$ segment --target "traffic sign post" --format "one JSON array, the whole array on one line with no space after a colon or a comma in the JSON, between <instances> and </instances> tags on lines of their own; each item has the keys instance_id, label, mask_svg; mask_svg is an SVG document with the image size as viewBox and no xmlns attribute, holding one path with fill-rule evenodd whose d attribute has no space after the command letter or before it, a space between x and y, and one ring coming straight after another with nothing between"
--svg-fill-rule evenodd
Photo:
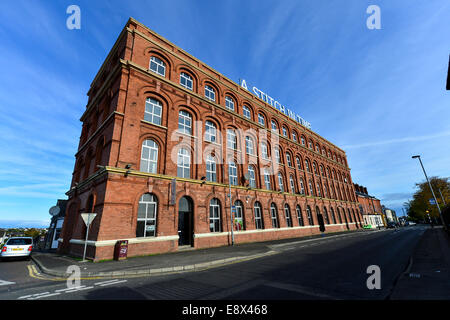
<instances>
[{"instance_id":1,"label":"traffic sign post","mask_svg":"<svg viewBox=\"0 0 450 320\"><path fill-rule=\"evenodd\" d=\"M87 229L86 231L86 235L84 247L83 260L81 261L85 262L87 260L85 260L87 245L89 229L91 222L93 221L97 214L95 213L82 213L81 216L86 225Z\"/></svg>"}]
</instances>

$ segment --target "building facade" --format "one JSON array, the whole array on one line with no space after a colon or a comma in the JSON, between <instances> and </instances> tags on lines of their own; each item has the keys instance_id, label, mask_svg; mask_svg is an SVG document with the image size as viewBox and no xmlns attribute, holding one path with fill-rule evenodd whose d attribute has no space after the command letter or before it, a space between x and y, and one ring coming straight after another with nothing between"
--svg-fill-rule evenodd
<instances>
[{"instance_id":1,"label":"building facade","mask_svg":"<svg viewBox=\"0 0 450 320\"><path fill-rule=\"evenodd\" d=\"M67 210L59 245L59 251L82 256L86 229L79 213L93 212L97 213L89 231L87 257L96 261L113 258L114 246L118 240L129 240L128 256L133 256L180 250L186 247L202 248L249 242L306 236L323 232L336 232L361 228L362 221L345 151L308 129L133 19L130 18L92 83L86 109L80 120L83 124L67 206Z\"/></svg>"},{"instance_id":2,"label":"building facade","mask_svg":"<svg viewBox=\"0 0 450 320\"><path fill-rule=\"evenodd\" d=\"M359 211L363 218L364 224L368 227L373 228L386 227L386 221L380 200L373 196L369 195L366 187L354 184L355 191L359 205Z\"/></svg>"}]
</instances>

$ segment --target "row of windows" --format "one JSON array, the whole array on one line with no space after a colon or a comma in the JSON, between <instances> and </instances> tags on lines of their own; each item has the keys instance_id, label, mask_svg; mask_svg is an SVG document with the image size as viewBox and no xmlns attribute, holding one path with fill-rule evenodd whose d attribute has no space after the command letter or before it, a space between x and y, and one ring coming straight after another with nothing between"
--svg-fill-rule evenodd
<instances>
[{"instance_id":1,"label":"row of windows","mask_svg":"<svg viewBox=\"0 0 450 320\"><path fill-rule=\"evenodd\" d=\"M348 188L342 190L337 186L334 192L334 184L330 187L328 182L322 183L323 182L316 183L316 190L314 190L313 182L310 178L308 182L310 195L328 198L334 198L344 200L354 200ZM140 171L152 173L157 173L158 151L158 145L154 140L148 139L143 142L142 149ZM177 176L183 178L191 178L191 154L189 150L185 148L179 148L177 155ZM216 158L209 154L205 158L206 168L206 181L218 182L218 177L217 172L218 168ZM228 169L229 183L232 185L239 185L237 164L233 161L228 162ZM299 179L299 188L296 187L294 175L290 173L289 177L290 191L295 194L297 193L305 195L305 189L302 176ZM251 188L257 188L256 169L254 165L248 165L248 183ZM273 191L271 183L271 174L268 168L264 168L263 173L263 179L265 188ZM278 178L279 191L286 192L290 192L284 185L284 175L279 171Z\"/></svg>"},{"instance_id":2,"label":"row of windows","mask_svg":"<svg viewBox=\"0 0 450 320\"><path fill-rule=\"evenodd\" d=\"M144 117L144 120L159 125L161 124L161 111L162 105L158 100L151 98L147 99ZM320 174L325 177L331 178L331 173L334 179L346 183L350 183L349 175L344 173L343 178L340 172L336 175L334 168L331 172L328 167L325 172L323 165L318 166L315 161L312 164L312 170L308 159L305 159L305 170L311 173L319 174L318 170L320 169ZM184 110L180 110L178 118L178 131L185 134L192 135L193 131L193 122L191 114ZM218 143L217 130L216 125L211 121L207 120L205 123L205 141L209 142ZM238 141L236 132L232 129L227 129L227 147L234 150L238 150ZM247 154L252 155L256 155L256 145L252 137L246 135L245 140L245 149ZM270 156L269 153L269 149L265 142L261 142L261 154L262 158L268 160ZM289 167L294 167L293 164L291 154L286 151L286 162ZM275 155L277 162L281 164L282 162L279 148L275 147ZM303 170L300 160L297 156L296 159L297 165L299 170Z\"/></svg>"},{"instance_id":3,"label":"row of windows","mask_svg":"<svg viewBox=\"0 0 450 320\"><path fill-rule=\"evenodd\" d=\"M156 230L157 223L158 201L155 195L150 193L142 194L139 202L138 211L136 237L154 237L157 235ZM332 224L354 222L361 222L359 215L356 215L354 210L347 209L347 214L345 214L345 209L341 208L343 212L344 220L342 217L340 208L337 208L337 219L333 207L330 207L330 214L328 214L327 207L323 207L322 213L317 205L315 209L317 217L322 214L325 224ZM216 198L212 198L209 204L209 218L210 232L222 232L222 225L221 206L220 201ZM235 209L234 218L234 229L237 231L247 229L244 214L244 204L238 199L234 204ZM263 215L263 211L261 203L256 201L253 208L253 219L255 229L265 229ZM279 217L277 207L275 203L271 203L269 211L270 215L271 228L280 228ZM287 227L293 227L293 220L289 204L284 204L283 213ZM295 211L298 226L305 226L305 223L301 207L296 204ZM311 208L308 204L306 210L306 218L308 225L315 225Z\"/></svg>"},{"instance_id":4,"label":"row of windows","mask_svg":"<svg viewBox=\"0 0 450 320\"><path fill-rule=\"evenodd\" d=\"M308 147L322 155L340 163L343 165L347 166L345 158L337 155L324 147L321 148L319 144L309 139L308 142ZM165 77L165 73L166 67L164 61L153 55L150 59L150 70L160 75ZM193 90L193 78L187 72L180 72L180 85L189 90ZM205 83L204 92L205 97L211 101L216 102L216 91L213 86ZM289 130L284 124L281 131L283 136L297 142L298 136L296 131L292 129L292 135L289 137ZM235 112L236 110L235 106L236 104L235 100L229 95L225 95L225 107L230 110ZM252 120L252 112L249 106L243 105L242 115L248 119ZM266 128L266 118L264 114L258 111L257 119L258 123ZM271 130L279 133L279 127L276 120L272 119L271 122ZM300 143L304 146L306 146L306 137L302 135L300 137Z\"/></svg>"}]
</instances>

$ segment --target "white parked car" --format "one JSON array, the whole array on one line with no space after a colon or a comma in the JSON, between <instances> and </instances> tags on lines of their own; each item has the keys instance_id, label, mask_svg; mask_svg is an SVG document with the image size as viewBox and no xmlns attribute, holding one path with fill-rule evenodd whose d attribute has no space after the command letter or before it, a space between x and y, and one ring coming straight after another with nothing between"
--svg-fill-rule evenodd
<instances>
[{"instance_id":1,"label":"white parked car","mask_svg":"<svg viewBox=\"0 0 450 320\"><path fill-rule=\"evenodd\" d=\"M5 259L3 258L21 257L25 257L29 258L31 254L33 246L33 241L32 237L10 237L6 242L1 249L0 258Z\"/></svg>"}]
</instances>

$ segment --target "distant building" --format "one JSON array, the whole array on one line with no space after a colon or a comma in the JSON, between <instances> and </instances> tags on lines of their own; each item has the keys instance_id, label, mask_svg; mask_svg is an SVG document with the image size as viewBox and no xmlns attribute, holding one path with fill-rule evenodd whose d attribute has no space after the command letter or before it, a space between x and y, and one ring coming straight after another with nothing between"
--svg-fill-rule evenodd
<instances>
[{"instance_id":1,"label":"distant building","mask_svg":"<svg viewBox=\"0 0 450 320\"><path fill-rule=\"evenodd\" d=\"M364 224L372 227L373 228L381 227L385 227L386 225L380 200L373 196L369 195L366 187L354 184L355 192L359 203L359 207L360 213L363 217Z\"/></svg>"},{"instance_id":2,"label":"distant building","mask_svg":"<svg viewBox=\"0 0 450 320\"><path fill-rule=\"evenodd\" d=\"M391 209L387 208L383 206L383 211L386 217L386 221L389 223L394 223L398 224L399 222L395 211Z\"/></svg>"},{"instance_id":3,"label":"distant building","mask_svg":"<svg viewBox=\"0 0 450 320\"><path fill-rule=\"evenodd\" d=\"M58 239L59 239L65 215L67 200L58 199L56 206L59 207L59 213L53 216L52 216L50 224L45 241L45 249L58 249Z\"/></svg>"}]
</instances>

